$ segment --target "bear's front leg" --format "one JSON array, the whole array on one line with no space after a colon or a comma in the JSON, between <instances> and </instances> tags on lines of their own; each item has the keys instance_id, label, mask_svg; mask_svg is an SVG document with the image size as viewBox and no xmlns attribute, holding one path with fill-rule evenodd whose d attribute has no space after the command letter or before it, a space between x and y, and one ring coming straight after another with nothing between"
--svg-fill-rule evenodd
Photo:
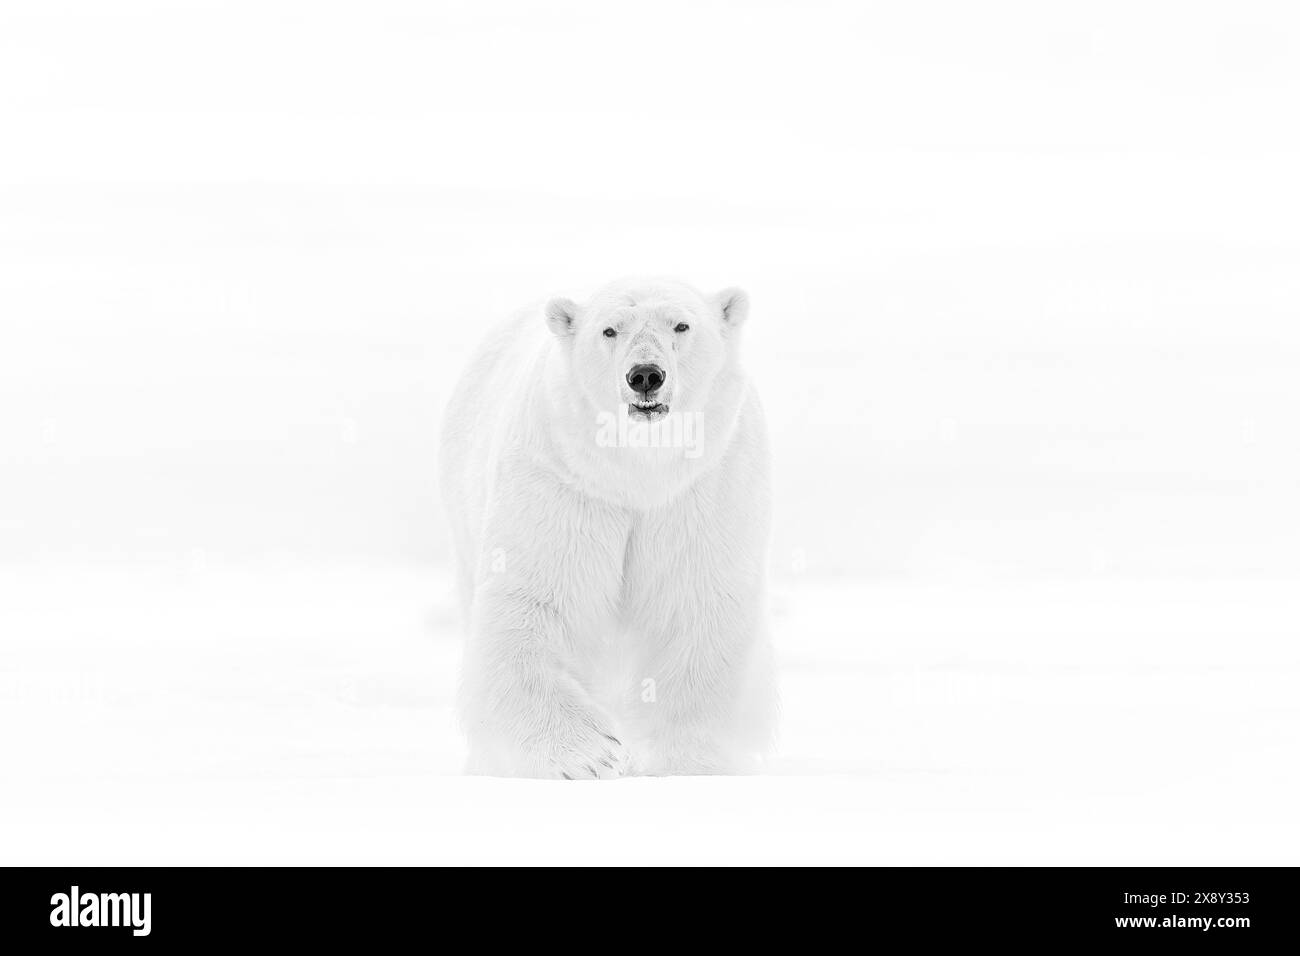
<instances>
[{"instance_id":1,"label":"bear's front leg","mask_svg":"<svg viewBox=\"0 0 1300 956\"><path fill-rule=\"evenodd\" d=\"M621 576L622 550L626 540L627 518L560 486L548 486L544 492L519 499L526 507L499 510L487 526L473 603L461 694L462 713L470 747L469 771L493 775L587 779L621 776L627 769L625 749L609 716L594 702L584 683L609 634Z\"/></svg>"},{"instance_id":2,"label":"bear's front leg","mask_svg":"<svg viewBox=\"0 0 1300 956\"><path fill-rule=\"evenodd\" d=\"M620 777L627 769L624 749L608 717L595 705L571 669L572 628L557 607L521 588L488 588L480 593L472 637L467 653L462 691L464 719L469 740L471 772L505 776L580 778Z\"/></svg>"},{"instance_id":3,"label":"bear's front leg","mask_svg":"<svg viewBox=\"0 0 1300 956\"><path fill-rule=\"evenodd\" d=\"M756 770L774 735L776 696L765 596L765 502L762 495L738 496L725 482L708 479L673 505L645 515L633 528L629 548L627 626L636 633L642 654L628 709L636 772L642 774L744 773Z\"/></svg>"},{"instance_id":4,"label":"bear's front leg","mask_svg":"<svg viewBox=\"0 0 1300 956\"><path fill-rule=\"evenodd\" d=\"M768 635L760 617L726 599L715 604L701 603L686 617L674 617L674 628L656 628L656 653L648 656L632 710L631 735L635 756L634 773L648 775L706 774L739 774L755 772L772 743L776 700Z\"/></svg>"}]
</instances>

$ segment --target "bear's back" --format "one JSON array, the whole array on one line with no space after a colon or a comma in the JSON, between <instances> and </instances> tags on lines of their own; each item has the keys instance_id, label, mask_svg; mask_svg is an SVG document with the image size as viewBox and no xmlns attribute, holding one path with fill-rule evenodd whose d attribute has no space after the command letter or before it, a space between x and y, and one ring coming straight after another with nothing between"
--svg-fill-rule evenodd
<instances>
[{"instance_id":1,"label":"bear's back","mask_svg":"<svg viewBox=\"0 0 1300 956\"><path fill-rule=\"evenodd\" d=\"M502 416L517 402L515 395L526 381L528 371L536 362L549 337L540 305L519 312L490 328L457 382L445 412L439 450L440 490L450 524L463 580L473 573L469 563L475 559L482 518L490 488L490 463L503 430Z\"/></svg>"}]
</instances>

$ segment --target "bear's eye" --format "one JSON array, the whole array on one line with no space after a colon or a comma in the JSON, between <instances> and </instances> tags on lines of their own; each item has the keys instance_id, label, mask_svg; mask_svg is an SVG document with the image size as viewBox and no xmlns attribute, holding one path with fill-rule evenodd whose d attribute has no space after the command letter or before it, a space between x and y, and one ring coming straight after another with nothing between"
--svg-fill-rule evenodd
<instances>
[{"instance_id":1,"label":"bear's eye","mask_svg":"<svg viewBox=\"0 0 1300 956\"><path fill-rule=\"evenodd\" d=\"M679 333L687 331L689 329L689 325L685 322L676 324L674 331Z\"/></svg>"},{"instance_id":2,"label":"bear's eye","mask_svg":"<svg viewBox=\"0 0 1300 956\"><path fill-rule=\"evenodd\" d=\"M603 331L603 335L608 338L612 338L616 336L617 332L613 327L608 327Z\"/></svg>"}]
</instances>

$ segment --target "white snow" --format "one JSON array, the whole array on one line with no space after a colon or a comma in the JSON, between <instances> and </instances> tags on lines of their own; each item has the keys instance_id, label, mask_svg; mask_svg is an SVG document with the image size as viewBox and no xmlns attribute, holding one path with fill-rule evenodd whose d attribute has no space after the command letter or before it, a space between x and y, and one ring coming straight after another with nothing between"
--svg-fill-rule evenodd
<instances>
[{"instance_id":1,"label":"white snow","mask_svg":"<svg viewBox=\"0 0 1300 956\"><path fill-rule=\"evenodd\" d=\"M1289 863L1300 861L1300 547L1300 123L1300 16L1293 4L716 2L321 3L9 0L0 19L0 863L486 862ZM745 346L771 421L775 470L773 564L785 713L783 746L766 776L575 785L463 778L451 707L459 635L445 598L448 545L435 491L437 428L445 395L484 325L529 302L631 273L678 275L705 288L746 287L754 304Z\"/></svg>"},{"instance_id":2,"label":"white snow","mask_svg":"<svg viewBox=\"0 0 1300 956\"><path fill-rule=\"evenodd\" d=\"M441 577L430 568L374 565L304 567L269 564L242 567L10 569L0 575L6 653L0 673L0 723L5 735L0 858L14 864L571 862L617 864L730 862L1231 864L1288 862L1300 846L1297 766L1300 596L1283 582L1075 581L948 583L793 581L777 596L785 727L782 746L767 775L748 778L631 779L584 783L500 780L459 776L462 748L450 713L459 645Z\"/></svg>"}]
</instances>

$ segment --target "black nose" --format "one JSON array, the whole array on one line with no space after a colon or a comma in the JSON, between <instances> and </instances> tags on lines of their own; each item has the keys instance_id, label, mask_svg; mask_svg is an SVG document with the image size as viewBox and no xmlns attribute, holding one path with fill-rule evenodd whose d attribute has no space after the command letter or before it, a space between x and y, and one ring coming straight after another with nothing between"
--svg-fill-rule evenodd
<instances>
[{"instance_id":1,"label":"black nose","mask_svg":"<svg viewBox=\"0 0 1300 956\"><path fill-rule=\"evenodd\" d=\"M661 368L655 365L637 365L632 368L627 375L627 382L633 390L647 395L655 391L663 384L665 377Z\"/></svg>"}]
</instances>

